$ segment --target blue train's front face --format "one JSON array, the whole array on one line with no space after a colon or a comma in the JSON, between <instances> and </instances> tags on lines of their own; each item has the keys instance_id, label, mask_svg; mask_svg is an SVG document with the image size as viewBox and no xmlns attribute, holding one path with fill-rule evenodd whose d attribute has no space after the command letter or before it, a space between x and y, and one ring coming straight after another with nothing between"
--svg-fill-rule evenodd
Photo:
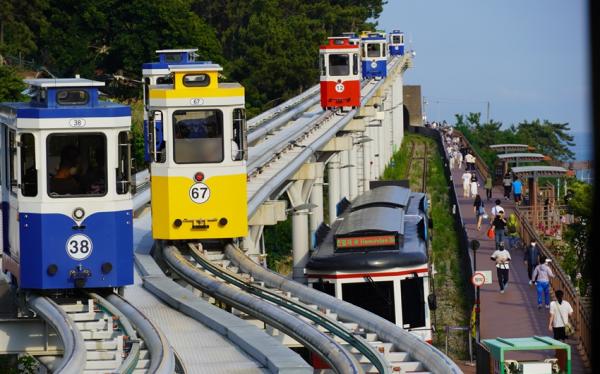
<instances>
[{"instance_id":1,"label":"blue train's front face","mask_svg":"<svg viewBox=\"0 0 600 374\"><path fill-rule=\"evenodd\" d=\"M389 35L389 52L390 56L400 56L404 55L404 33L397 30L393 30Z\"/></svg>"},{"instance_id":2,"label":"blue train's front face","mask_svg":"<svg viewBox=\"0 0 600 374\"><path fill-rule=\"evenodd\" d=\"M361 49L362 69L363 79L379 78L387 77L387 47L386 38L378 35L376 36L369 36L361 38Z\"/></svg>"},{"instance_id":3,"label":"blue train's front face","mask_svg":"<svg viewBox=\"0 0 600 374\"><path fill-rule=\"evenodd\" d=\"M3 177L12 180L10 185L3 184L3 225L4 247L3 270L12 273L22 289L55 289L118 287L133 283L133 223L130 187L130 159L129 132L131 119L129 107L100 101L96 86L104 84L81 79L29 80L35 92L31 103L16 103L4 105L0 119L3 127L2 140L8 147L3 156L12 159L2 167ZM15 152L9 148L16 143Z\"/></svg>"}]
</instances>

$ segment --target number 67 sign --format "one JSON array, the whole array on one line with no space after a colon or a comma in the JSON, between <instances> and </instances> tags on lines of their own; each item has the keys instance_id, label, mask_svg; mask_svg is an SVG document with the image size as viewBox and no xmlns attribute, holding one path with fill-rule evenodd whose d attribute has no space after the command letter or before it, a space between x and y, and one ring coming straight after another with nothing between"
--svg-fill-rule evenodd
<instances>
[{"instance_id":1,"label":"number 67 sign","mask_svg":"<svg viewBox=\"0 0 600 374\"><path fill-rule=\"evenodd\" d=\"M198 204L204 203L209 200L210 196L210 189L206 184L202 183L195 183L190 187L189 192L189 196L192 201Z\"/></svg>"}]
</instances>

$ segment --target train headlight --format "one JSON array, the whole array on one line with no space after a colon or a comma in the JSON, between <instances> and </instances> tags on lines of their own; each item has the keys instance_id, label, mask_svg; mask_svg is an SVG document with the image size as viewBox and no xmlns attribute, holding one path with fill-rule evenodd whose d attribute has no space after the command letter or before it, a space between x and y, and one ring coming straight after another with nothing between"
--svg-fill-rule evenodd
<instances>
[{"instance_id":1,"label":"train headlight","mask_svg":"<svg viewBox=\"0 0 600 374\"><path fill-rule=\"evenodd\" d=\"M175 219L173 223L173 226L174 224L175 228L177 228L181 227L182 223L183 223L181 219Z\"/></svg>"},{"instance_id":2,"label":"train headlight","mask_svg":"<svg viewBox=\"0 0 600 374\"><path fill-rule=\"evenodd\" d=\"M224 226L227 225L228 221L227 218L223 218L225 217L221 218L220 218L218 222L220 226Z\"/></svg>"},{"instance_id":3,"label":"train headlight","mask_svg":"<svg viewBox=\"0 0 600 374\"><path fill-rule=\"evenodd\" d=\"M111 263L110 262L106 262L101 265L101 269L102 273L107 274L111 272L113 267Z\"/></svg>"},{"instance_id":4,"label":"train headlight","mask_svg":"<svg viewBox=\"0 0 600 374\"><path fill-rule=\"evenodd\" d=\"M85 212L83 208L77 207L79 208L75 208L72 214L72 217L77 220L82 220L84 217L85 216Z\"/></svg>"},{"instance_id":5,"label":"train headlight","mask_svg":"<svg viewBox=\"0 0 600 374\"><path fill-rule=\"evenodd\" d=\"M57 265L55 264L50 264L47 269L47 273L49 276L53 276L57 273L58 269Z\"/></svg>"},{"instance_id":6,"label":"train headlight","mask_svg":"<svg viewBox=\"0 0 600 374\"><path fill-rule=\"evenodd\" d=\"M197 182L202 182L204 180L205 176L203 172L196 172L194 176L194 180Z\"/></svg>"}]
</instances>

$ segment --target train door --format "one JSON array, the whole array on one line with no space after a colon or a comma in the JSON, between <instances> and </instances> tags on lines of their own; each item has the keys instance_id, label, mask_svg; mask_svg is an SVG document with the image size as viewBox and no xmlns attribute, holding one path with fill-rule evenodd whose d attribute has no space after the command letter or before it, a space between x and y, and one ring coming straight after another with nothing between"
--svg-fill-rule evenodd
<instances>
[{"instance_id":1,"label":"train door","mask_svg":"<svg viewBox=\"0 0 600 374\"><path fill-rule=\"evenodd\" d=\"M424 285L423 278L415 276L404 279L400 281L402 306L402 326L407 329L421 329L426 327L426 301L424 293Z\"/></svg>"},{"instance_id":2,"label":"train door","mask_svg":"<svg viewBox=\"0 0 600 374\"><path fill-rule=\"evenodd\" d=\"M18 223L18 184L17 139L17 135L15 130L8 127L4 127L3 151L5 174L3 194L3 207L2 211L5 252L10 253L10 256L18 261L19 255L18 236L19 232Z\"/></svg>"}]
</instances>

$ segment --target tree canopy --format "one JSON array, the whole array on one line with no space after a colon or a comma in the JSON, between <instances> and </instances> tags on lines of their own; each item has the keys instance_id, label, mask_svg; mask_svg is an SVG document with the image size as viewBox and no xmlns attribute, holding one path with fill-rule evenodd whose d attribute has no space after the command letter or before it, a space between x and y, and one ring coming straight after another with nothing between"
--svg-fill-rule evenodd
<instances>
[{"instance_id":1,"label":"tree canopy","mask_svg":"<svg viewBox=\"0 0 600 374\"><path fill-rule=\"evenodd\" d=\"M250 0L246 1L232 0L214 1L202 0L44 0L0 0L0 55L21 57L34 61L36 66L44 66L56 76L67 77L76 74L90 78L115 74L124 75L135 80L141 78L141 64L155 59L155 50L163 48L199 48L200 59L218 62L224 66L224 76L245 85L249 112L256 114L269 106L293 96L318 81L318 46L329 36L343 32L375 28L368 20L377 18L383 9L384 0ZM141 90L125 91L124 98L141 95Z\"/></svg>"}]
</instances>

